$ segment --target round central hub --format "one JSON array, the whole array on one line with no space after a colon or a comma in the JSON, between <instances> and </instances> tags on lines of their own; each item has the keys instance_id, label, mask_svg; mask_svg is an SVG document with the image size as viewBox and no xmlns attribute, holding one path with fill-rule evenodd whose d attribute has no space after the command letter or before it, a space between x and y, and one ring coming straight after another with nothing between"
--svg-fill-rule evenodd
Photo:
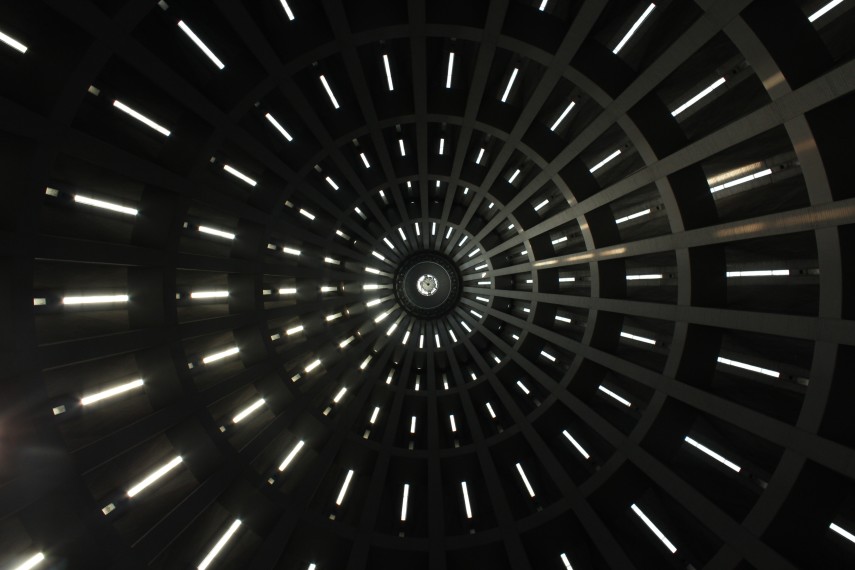
<instances>
[{"instance_id":1,"label":"round central hub","mask_svg":"<svg viewBox=\"0 0 855 570\"><path fill-rule=\"evenodd\" d=\"M460 275L454 263L444 255L433 251L424 251L413 254L402 262L395 274L395 294L402 307L414 316L424 318L437 318L445 314L455 306L460 296Z\"/></svg>"},{"instance_id":2,"label":"round central hub","mask_svg":"<svg viewBox=\"0 0 855 570\"><path fill-rule=\"evenodd\" d=\"M418 278L416 285L419 293L425 296L432 296L438 291L438 283L435 276L428 274L424 274Z\"/></svg>"}]
</instances>

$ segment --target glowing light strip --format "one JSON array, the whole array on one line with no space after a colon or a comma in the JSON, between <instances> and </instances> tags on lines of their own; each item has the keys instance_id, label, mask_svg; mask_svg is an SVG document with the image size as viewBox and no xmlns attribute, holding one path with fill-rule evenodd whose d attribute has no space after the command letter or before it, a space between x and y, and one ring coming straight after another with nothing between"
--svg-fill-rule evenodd
<instances>
[{"instance_id":1,"label":"glowing light strip","mask_svg":"<svg viewBox=\"0 0 855 570\"><path fill-rule=\"evenodd\" d=\"M514 173L511 176L508 181L509 183L513 183L513 182L521 172L520 169L516 169Z\"/></svg>"},{"instance_id":2,"label":"glowing light strip","mask_svg":"<svg viewBox=\"0 0 855 570\"><path fill-rule=\"evenodd\" d=\"M370 164L365 154L366 153L360 153L360 157L366 169L370 169ZM384 195L382 190L380 190L380 194L384 199L385 201L385 195Z\"/></svg>"},{"instance_id":3,"label":"glowing light strip","mask_svg":"<svg viewBox=\"0 0 855 570\"><path fill-rule=\"evenodd\" d=\"M201 291L199 292L191 292L190 297L192 299L198 299L219 298L228 297L230 292L226 291L209 291L205 292Z\"/></svg>"},{"instance_id":4,"label":"glowing light strip","mask_svg":"<svg viewBox=\"0 0 855 570\"><path fill-rule=\"evenodd\" d=\"M354 472L353 470L349 470L347 475L342 486L339 494L336 500L336 505L339 506L341 505L344 499L347 490L353 476Z\"/></svg>"},{"instance_id":5,"label":"glowing light strip","mask_svg":"<svg viewBox=\"0 0 855 570\"><path fill-rule=\"evenodd\" d=\"M562 561L562 562L565 566L565 570L573 570L568 558L566 554L561 552L560 557Z\"/></svg>"},{"instance_id":6,"label":"glowing light strip","mask_svg":"<svg viewBox=\"0 0 855 570\"><path fill-rule=\"evenodd\" d=\"M389 59L387 54L383 54L383 59L387 80L388 85L388 89L390 92L394 90L393 81L390 66Z\"/></svg>"},{"instance_id":7,"label":"glowing light strip","mask_svg":"<svg viewBox=\"0 0 855 570\"><path fill-rule=\"evenodd\" d=\"M631 38L646 19L655 8L655 4L651 3L640 17L636 21L630 29L624 36L615 48L612 53L617 54L621 50L630 38Z\"/></svg>"},{"instance_id":8,"label":"glowing light strip","mask_svg":"<svg viewBox=\"0 0 855 570\"><path fill-rule=\"evenodd\" d=\"M380 407L379 406L374 408L373 412L369 421L370 424L374 424L376 421L380 411Z\"/></svg>"},{"instance_id":9,"label":"glowing light strip","mask_svg":"<svg viewBox=\"0 0 855 570\"><path fill-rule=\"evenodd\" d=\"M335 109L339 109L340 107L338 102L332 91L330 86L327 81L324 75L320 75L320 80L328 95Z\"/></svg>"},{"instance_id":10,"label":"glowing light strip","mask_svg":"<svg viewBox=\"0 0 855 570\"><path fill-rule=\"evenodd\" d=\"M43 553L39 552L28 559L14 570L31 570L43 561L45 560L45 556Z\"/></svg>"},{"instance_id":11,"label":"glowing light strip","mask_svg":"<svg viewBox=\"0 0 855 570\"><path fill-rule=\"evenodd\" d=\"M514 82L518 74L519 70L518 68L514 68L508 83L502 96L501 102L505 103L507 99L512 88Z\"/></svg>"},{"instance_id":12,"label":"glowing light strip","mask_svg":"<svg viewBox=\"0 0 855 570\"><path fill-rule=\"evenodd\" d=\"M655 340L635 335L629 333L621 332L620 335L621 337L652 345L656 344Z\"/></svg>"},{"instance_id":13,"label":"glowing light strip","mask_svg":"<svg viewBox=\"0 0 855 570\"><path fill-rule=\"evenodd\" d=\"M197 570L206 570L213 561L215 559L237 531L241 524L240 520L236 519L223 534L197 567Z\"/></svg>"},{"instance_id":14,"label":"glowing light strip","mask_svg":"<svg viewBox=\"0 0 855 570\"><path fill-rule=\"evenodd\" d=\"M28 47L6 34L0 31L0 40L2 42L23 54L28 51Z\"/></svg>"},{"instance_id":15,"label":"glowing light strip","mask_svg":"<svg viewBox=\"0 0 855 570\"><path fill-rule=\"evenodd\" d=\"M592 167L589 171L593 173L601 168L606 164L621 154L621 150L617 149L601 161Z\"/></svg>"},{"instance_id":16,"label":"glowing light strip","mask_svg":"<svg viewBox=\"0 0 855 570\"><path fill-rule=\"evenodd\" d=\"M549 129L554 132L559 125L566 117L575 105L575 101L571 101L571 103L566 107L562 113L553 124Z\"/></svg>"},{"instance_id":17,"label":"glowing light strip","mask_svg":"<svg viewBox=\"0 0 855 570\"><path fill-rule=\"evenodd\" d=\"M270 113L266 113L265 117L280 133L288 142L292 142L293 138L290 134Z\"/></svg>"},{"instance_id":18,"label":"glowing light strip","mask_svg":"<svg viewBox=\"0 0 855 570\"><path fill-rule=\"evenodd\" d=\"M721 77L690 99L685 103L673 111L671 114L675 117L702 99L711 93L720 86L725 83L725 78Z\"/></svg>"},{"instance_id":19,"label":"glowing light strip","mask_svg":"<svg viewBox=\"0 0 855 570\"><path fill-rule=\"evenodd\" d=\"M304 446L305 442L300 439L295 445L280 465L277 470L281 472L285 470Z\"/></svg>"},{"instance_id":20,"label":"glowing light strip","mask_svg":"<svg viewBox=\"0 0 855 570\"><path fill-rule=\"evenodd\" d=\"M664 275L660 274L638 274L636 275L627 275L625 280L649 280L662 279Z\"/></svg>"},{"instance_id":21,"label":"glowing light strip","mask_svg":"<svg viewBox=\"0 0 855 570\"><path fill-rule=\"evenodd\" d=\"M486 405L487 410L491 417L491 418L495 419L497 417L491 405L491 403L487 402Z\"/></svg>"},{"instance_id":22,"label":"glowing light strip","mask_svg":"<svg viewBox=\"0 0 855 570\"><path fill-rule=\"evenodd\" d=\"M130 382L113 387L92 395L81 398L81 405L85 406L129 391L143 386L145 382L141 379L137 379Z\"/></svg>"},{"instance_id":23,"label":"glowing light strip","mask_svg":"<svg viewBox=\"0 0 855 570\"><path fill-rule=\"evenodd\" d=\"M780 372L736 361L721 357L717 357L717 362L738 368L755 372L776 378L780 378Z\"/></svg>"},{"instance_id":24,"label":"glowing light strip","mask_svg":"<svg viewBox=\"0 0 855 570\"><path fill-rule=\"evenodd\" d=\"M305 367L305 372L310 372L320 365L321 364L321 360L320 359L316 359L316 360L312 362Z\"/></svg>"},{"instance_id":25,"label":"glowing light strip","mask_svg":"<svg viewBox=\"0 0 855 570\"><path fill-rule=\"evenodd\" d=\"M238 353L239 351L239 347L233 347L223 351L209 355L203 358L202 361L204 364L208 364Z\"/></svg>"},{"instance_id":26,"label":"glowing light strip","mask_svg":"<svg viewBox=\"0 0 855 570\"><path fill-rule=\"evenodd\" d=\"M140 482L127 491L127 497L132 498L164 476L170 471L182 463L182 456L176 456L167 463L156 470L147 476Z\"/></svg>"},{"instance_id":27,"label":"glowing light strip","mask_svg":"<svg viewBox=\"0 0 855 570\"><path fill-rule=\"evenodd\" d=\"M261 407L265 402L265 398L260 398L233 417L233 423L237 424L238 423L246 418Z\"/></svg>"},{"instance_id":28,"label":"glowing light strip","mask_svg":"<svg viewBox=\"0 0 855 570\"><path fill-rule=\"evenodd\" d=\"M843 537L852 542L855 543L855 535L844 529L838 525L832 522L829 526L829 528Z\"/></svg>"},{"instance_id":29,"label":"glowing light strip","mask_svg":"<svg viewBox=\"0 0 855 570\"><path fill-rule=\"evenodd\" d=\"M470 520L472 517L472 512L468 492L467 484L465 481L461 481L461 487L464 501L466 516Z\"/></svg>"},{"instance_id":30,"label":"glowing light strip","mask_svg":"<svg viewBox=\"0 0 855 570\"><path fill-rule=\"evenodd\" d=\"M75 194L73 200L77 203L125 214L136 216L138 213L138 209L121 206L100 200Z\"/></svg>"},{"instance_id":31,"label":"glowing light strip","mask_svg":"<svg viewBox=\"0 0 855 570\"><path fill-rule=\"evenodd\" d=\"M616 220L616 224L620 224L633 219L649 214L651 211L651 209L645 209L645 210L634 213L623 217Z\"/></svg>"},{"instance_id":32,"label":"glowing light strip","mask_svg":"<svg viewBox=\"0 0 855 570\"><path fill-rule=\"evenodd\" d=\"M790 272L786 269L781 270L763 270L741 271L728 271L726 274L727 277L750 277L773 276L789 276Z\"/></svg>"},{"instance_id":33,"label":"glowing light strip","mask_svg":"<svg viewBox=\"0 0 855 570\"><path fill-rule=\"evenodd\" d=\"M563 434L570 442L576 449L587 461L590 457L587 451L569 434L567 430L563 430Z\"/></svg>"},{"instance_id":34,"label":"glowing light strip","mask_svg":"<svg viewBox=\"0 0 855 570\"><path fill-rule=\"evenodd\" d=\"M447 75L446 88L450 89L452 82L452 75L455 55L453 51L449 53L449 58L447 71Z\"/></svg>"},{"instance_id":35,"label":"glowing light strip","mask_svg":"<svg viewBox=\"0 0 855 570\"><path fill-rule=\"evenodd\" d=\"M285 11L288 18L292 21L296 18L295 17L286 0L280 0L280 2L282 6Z\"/></svg>"},{"instance_id":36,"label":"glowing light strip","mask_svg":"<svg viewBox=\"0 0 855 570\"><path fill-rule=\"evenodd\" d=\"M215 65L218 69L222 70L225 66L222 62L208 47L183 21L179 21L178 26Z\"/></svg>"},{"instance_id":37,"label":"glowing light strip","mask_svg":"<svg viewBox=\"0 0 855 570\"><path fill-rule=\"evenodd\" d=\"M752 180L761 178L772 174L772 169L768 169L768 168L753 174L747 175L731 181L711 187L709 192L714 193L724 189L728 188L748 182Z\"/></svg>"},{"instance_id":38,"label":"glowing light strip","mask_svg":"<svg viewBox=\"0 0 855 570\"><path fill-rule=\"evenodd\" d=\"M645 524L669 550L672 554L676 552L676 548L659 529L645 514L636 504L632 504L631 508L635 513Z\"/></svg>"},{"instance_id":39,"label":"glowing light strip","mask_svg":"<svg viewBox=\"0 0 855 570\"><path fill-rule=\"evenodd\" d=\"M401 511L401 520L402 522L406 521L408 500L409 488L409 484L404 484Z\"/></svg>"},{"instance_id":40,"label":"glowing light strip","mask_svg":"<svg viewBox=\"0 0 855 570\"><path fill-rule=\"evenodd\" d=\"M843 0L833 0L812 14L808 18L809 22L813 23L815 21L837 6L843 2Z\"/></svg>"},{"instance_id":41,"label":"glowing light strip","mask_svg":"<svg viewBox=\"0 0 855 570\"><path fill-rule=\"evenodd\" d=\"M99 295L95 296L70 296L62 298L62 304L67 305L88 304L107 303L126 302L130 299L128 295Z\"/></svg>"},{"instance_id":42,"label":"glowing light strip","mask_svg":"<svg viewBox=\"0 0 855 570\"><path fill-rule=\"evenodd\" d=\"M113 106L154 130L167 137L169 137L171 133L169 130L147 117L118 100L114 100Z\"/></svg>"},{"instance_id":43,"label":"glowing light strip","mask_svg":"<svg viewBox=\"0 0 855 570\"><path fill-rule=\"evenodd\" d=\"M227 164L223 166L224 170L239 179L253 187L257 185L256 181L233 167Z\"/></svg>"},{"instance_id":44,"label":"glowing light strip","mask_svg":"<svg viewBox=\"0 0 855 570\"><path fill-rule=\"evenodd\" d=\"M687 435L684 439L685 441L705 454L733 470L737 472L741 472L741 467L738 465L728 460L724 457L698 442Z\"/></svg>"},{"instance_id":45,"label":"glowing light strip","mask_svg":"<svg viewBox=\"0 0 855 570\"><path fill-rule=\"evenodd\" d=\"M605 387L600 385L598 389L614 399L627 407L631 407L631 402L620 396L614 392Z\"/></svg>"},{"instance_id":46,"label":"glowing light strip","mask_svg":"<svg viewBox=\"0 0 855 570\"><path fill-rule=\"evenodd\" d=\"M228 232L205 226L199 226L198 231L206 234L231 240L235 239L235 234Z\"/></svg>"},{"instance_id":47,"label":"glowing light strip","mask_svg":"<svg viewBox=\"0 0 855 570\"><path fill-rule=\"evenodd\" d=\"M531 498L535 497L534 491L520 463L516 463L516 467L523 482Z\"/></svg>"},{"instance_id":48,"label":"glowing light strip","mask_svg":"<svg viewBox=\"0 0 855 570\"><path fill-rule=\"evenodd\" d=\"M475 162L477 163L475 164L480 164L481 159L482 159L485 152L485 148L481 148Z\"/></svg>"}]
</instances>

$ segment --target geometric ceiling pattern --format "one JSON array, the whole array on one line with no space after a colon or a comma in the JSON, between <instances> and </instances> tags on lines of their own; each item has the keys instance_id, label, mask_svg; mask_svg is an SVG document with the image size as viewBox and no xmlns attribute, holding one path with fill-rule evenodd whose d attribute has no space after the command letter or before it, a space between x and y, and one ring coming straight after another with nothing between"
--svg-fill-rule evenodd
<instances>
[{"instance_id":1,"label":"geometric ceiling pattern","mask_svg":"<svg viewBox=\"0 0 855 570\"><path fill-rule=\"evenodd\" d=\"M4 568L173 568L334 569L841 568L855 565L855 302L855 199L850 148L855 117L855 3L838 0L255 0L39 0L0 4L0 163L3 172L0 409L0 565Z\"/></svg>"}]
</instances>

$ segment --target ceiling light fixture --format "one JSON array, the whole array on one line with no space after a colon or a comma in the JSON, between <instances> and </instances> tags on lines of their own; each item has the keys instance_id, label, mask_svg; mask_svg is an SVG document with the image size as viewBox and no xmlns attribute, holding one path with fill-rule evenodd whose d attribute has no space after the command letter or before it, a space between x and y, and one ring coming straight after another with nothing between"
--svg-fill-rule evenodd
<instances>
[{"instance_id":1,"label":"ceiling light fixture","mask_svg":"<svg viewBox=\"0 0 855 570\"><path fill-rule=\"evenodd\" d=\"M324 75L320 75L320 80L329 97L329 98L335 109L339 109L340 107L338 102L336 98L331 89L331 88Z\"/></svg>"},{"instance_id":2,"label":"ceiling light fixture","mask_svg":"<svg viewBox=\"0 0 855 570\"><path fill-rule=\"evenodd\" d=\"M130 107L118 100L114 100L113 106L120 110L147 126L165 136L169 137L171 133L170 131L161 125Z\"/></svg>"},{"instance_id":3,"label":"ceiling light fixture","mask_svg":"<svg viewBox=\"0 0 855 570\"><path fill-rule=\"evenodd\" d=\"M225 66L222 62L213 52L189 27L185 22L178 20L178 26L209 59L218 69L222 70Z\"/></svg>"},{"instance_id":4,"label":"ceiling light fixture","mask_svg":"<svg viewBox=\"0 0 855 570\"><path fill-rule=\"evenodd\" d=\"M614 54L618 54L619 52L647 18L655 8L655 4L651 3L645 10L642 15L638 18L629 30L620 41L613 51Z\"/></svg>"},{"instance_id":5,"label":"ceiling light fixture","mask_svg":"<svg viewBox=\"0 0 855 570\"><path fill-rule=\"evenodd\" d=\"M202 561L197 567L197 570L206 570L222 550L237 531L241 524L241 520L236 519L221 536Z\"/></svg>"}]
</instances>

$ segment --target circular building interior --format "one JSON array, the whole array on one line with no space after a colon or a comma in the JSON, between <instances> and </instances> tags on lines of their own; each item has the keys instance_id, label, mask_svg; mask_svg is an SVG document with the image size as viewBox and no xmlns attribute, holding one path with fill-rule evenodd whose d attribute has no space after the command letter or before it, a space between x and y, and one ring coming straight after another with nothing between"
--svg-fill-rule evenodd
<instances>
[{"instance_id":1,"label":"circular building interior","mask_svg":"<svg viewBox=\"0 0 855 570\"><path fill-rule=\"evenodd\" d=\"M0 308L0 567L18 570L87 569L419 570L774 569L855 567L855 191L850 160L855 113L855 2L846 0L68 0L8 0L0 3L0 121L2 301Z\"/></svg>"}]
</instances>

